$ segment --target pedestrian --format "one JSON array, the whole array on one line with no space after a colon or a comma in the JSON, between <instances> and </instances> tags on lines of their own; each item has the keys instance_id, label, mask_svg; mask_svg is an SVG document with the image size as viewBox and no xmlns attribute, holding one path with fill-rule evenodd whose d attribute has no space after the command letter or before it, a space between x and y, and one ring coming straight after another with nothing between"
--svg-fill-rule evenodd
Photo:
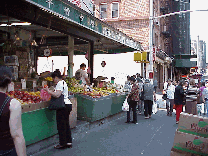
<instances>
[{"instance_id":1,"label":"pedestrian","mask_svg":"<svg viewBox=\"0 0 208 156\"><path fill-rule=\"evenodd\" d=\"M199 95L199 90L196 85L195 82L195 80L194 79L190 79L189 86L187 90L186 97L186 104L185 108L186 106L185 112L190 114L197 115L197 97L199 96L198 93Z\"/></svg>"},{"instance_id":2,"label":"pedestrian","mask_svg":"<svg viewBox=\"0 0 208 156\"><path fill-rule=\"evenodd\" d=\"M156 100L156 95L154 91L154 87L153 84L151 84L149 79L146 79L144 85L143 89L144 93L144 106L145 112L144 110L145 119L151 118L152 110L153 100L155 100ZM153 99L153 95L154 95L154 99Z\"/></svg>"},{"instance_id":3,"label":"pedestrian","mask_svg":"<svg viewBox=\"0 0 208 156\"><path fill-rule=\"evenodd\" d=\"M137 121L137 116L136 109L137 103L139 100L139 87L136 82L136 79L132 76L131 78L130 76L130 81L132 85L132 88L130 94L129 93L128 98L131 100L128 102L129 106L129 111L127 111L127 119L126 123L130 123L130 112L132 108L133 114L133 119L132 123L137 124L138 124Z\"/></svg>"},{"instance_id":4,"label":"pedestrian","mask_svg":"<svg viewBox=\"0 0 208 156\"><path fill-rule=\"evenodd\" d=\"M6 67L1 65L0 70L0 155L9 156L26 156L26 151L25 140L23 134L22 127L21 114L22 114L21 110L21 105L19 101L15 99L11 98L6 94L8 86L9 86L11 82L12 74L10 70Z\"/></svg>"},{"instance_id":5,"label":"pedestrian","mask_svg":"<svg viewBox=\"0 0 208 156\"><path fill-rule=\"evenodd\" d=\"M137 110L139 111L139 115L141 115L143 110L143 106L144 102L143 99L139 98L141 99L138 101L138 106ZM143 90L143 82L141 78L138 78L137 81L139 88L139 97L141 97L141 94Z\"/></svg>"},{"instance_id":6,"label":"pedestrian","mask_svg":"<svg viewBox=\"0 0 208 156\"><path fill-rule=\"evenodd\" d=\"M158 82L156 78L153 82L154 88L155 94L158 86Z\"/></svg>"},{"instance_id":7,"label":"pedestrian","mask_svg":"<svg viewBox=\"0 0 208 156\"><path fill-rule=\"evenodd\" d=\"M199 94L200 97L199 104L202 104L204 100L202 94L203 90L207 87L205 87L205 82L202 82L200 89L199 87L200 96Z\"/></svg>"},{"instance_id":8,"label":"pedestrian","mask_svg":"<svg viewBox=\"0 0 208 156\"><path fill-rule=\"evenodd\" d=\"M176 108L176 124L180 123L179 122L180 113L182 112L182 108L184 104L185 106L185 93L183 87L185 85L185 81L183 79L181 80L180 81L178 85L175 89L174 97L174 101Z\"/></svg>"},{"instance_id":9,"label":"pedestrian","mask_svg":"<svg viewBox=\"0 0 208 156\"><path fill-rule=\"evenodd\" d=\"M68 98L68 87L65 81L63 80L60 72L54 71L51 76L52 77L55 84L56 84L55 91L49 90L48 86L44 89L52 96L57 98L60 97L62 93L64 96L64 98L65 108L56 110L56 116L57 126L59 137L59 144L53 147L57 149L70 148L72 147L72 140L70 127L69 122L69 115L72 110L72 104L70 100Z\"/></svg>"},{"instance_id":10,"label":"pedestrian","mask_svg":"<svg viewBox=\"0 0 208 156\"><path fill-rule=\"evenodd\" d=\"M206 88L203 89L202 95L203 99L203 103L205 104L205 110L204 114L207 110L207 118L208 116L208 83L206 83L205 86Z\"/></svg>"},{"instance_id":11,"label":"pedestrian","mask_svg":"<svg viewBox=\"0 0 208 156\"><path fill-rule=\"evenodd\" d=\"M167 116L172 116L174 102L174 98L175 86L173 85L171 80L169 78L168 82L168 86L166 90L167 94L166 106L167 110Z\"/></svg>"},{"instance_id":12,"label":"pedestrian","mask_svg":"<svg viewBox=\"0 0 208 156\"><path fill-rule=\"evenodd\" d=\"M88 85L89 87L90 83L86 70L85 72L86 66L87 65L83 63L80 65L80 69L78 69L75 73L75 78L78 80L80 80L81 84Z\"/></svg>"},{"instance_id":13,"label":"pedestrian","mask_svg":"<svg viewBox=\"0 0 208 156\"><path fill-rule=\"evenodd\" d=\"M124 90L125 92L130 93L131 91L131 85L130 80L130 76L128 74L127 79L127 81L125 81Z\"/></svg>"}]
</instances>

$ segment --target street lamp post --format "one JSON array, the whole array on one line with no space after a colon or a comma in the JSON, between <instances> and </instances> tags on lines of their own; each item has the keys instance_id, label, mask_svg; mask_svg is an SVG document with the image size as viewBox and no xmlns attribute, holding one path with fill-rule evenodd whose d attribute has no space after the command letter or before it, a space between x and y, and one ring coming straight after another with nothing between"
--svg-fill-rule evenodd
<instances>
[{"instance_id":1,"label":"street lamp post","mask_svg":"<svg viewBox=\"0 0 208 156\"><path fill-rule=\"evenodd\" d=\"M150 61L149 68L149 76L148 74L149 79L153 79L153 0L150 0L150 19L149 17L150 21L150 30L149 34L150 32L149 43L149 53L150 51L149 60Z\"/></svg>"}]
</instances>

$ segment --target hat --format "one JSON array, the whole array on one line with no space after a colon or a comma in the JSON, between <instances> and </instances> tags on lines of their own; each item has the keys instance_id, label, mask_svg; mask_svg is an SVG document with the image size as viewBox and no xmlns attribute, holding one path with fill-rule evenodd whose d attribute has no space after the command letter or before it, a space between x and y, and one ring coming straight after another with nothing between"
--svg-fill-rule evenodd
<instances>
[{"instance_id":1,"label":"hat","mask_svg":"<svg viewBox=\"0 0 208 156\"><path fill-rule=\"evenodd\" d=\"M150 80L149 79L145 79L145 83L150 83Z\"/></svg>"}]
</instances>

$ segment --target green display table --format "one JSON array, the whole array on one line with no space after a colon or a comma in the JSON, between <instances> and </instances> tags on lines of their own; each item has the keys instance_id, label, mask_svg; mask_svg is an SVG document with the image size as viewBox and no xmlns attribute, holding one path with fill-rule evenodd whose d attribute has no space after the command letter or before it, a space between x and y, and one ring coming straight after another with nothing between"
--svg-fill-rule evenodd
<instances>
[{"instance_id":1,"label":"green display table","mask_svg":"<svg viewBox=\"0 0 208 156\"><path fill-rule=\"evenodd\" d=\"M117 114L118 113L122 111L122 106L125 99L127 95L125 94L116 94L118 95L113 95L112 98L111 111L111 115Z\"/></svg>"},{"instance_id":2,"label":"green display table","mask_svg":"<svg viewBox=\"0 0 208 156\"><path fill-rule=\"evenodd\" d=\"M109 96L98 98L93 98L85 95L77 94L75 96L77 99L77 118L80 120L84 120L90 122L96 121L102 119L111 115L113 115L122 111L122 105L126 97L126 94L113 94Z\"/></svg>"},{"instance_id":3,"label":"green display table","mask_svg":"<svg viewBox=\"0 0 208 156\"><path fill-rule=\"evenodd\" d=\"M26 143L26 145L30 145L31 144L47 138L54 135L58 133L57 129L56 120L56 111L51 111L47 108L42 108L44 109L41 109L29 112L22 113L22 127L24 136Z\"/></svg>"}]
</instances>

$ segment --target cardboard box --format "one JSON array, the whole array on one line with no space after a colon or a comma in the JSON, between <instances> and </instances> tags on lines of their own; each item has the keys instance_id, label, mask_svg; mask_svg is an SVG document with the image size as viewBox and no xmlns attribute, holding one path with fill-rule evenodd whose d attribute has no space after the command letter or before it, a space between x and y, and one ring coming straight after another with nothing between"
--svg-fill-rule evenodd
<instances>
[{"instance_id":1,"label":"cardboard box","mask_svg":"<svg viewBox=\"0 0 208 156\"><path fill-rule=\"evenodd\" d=\"M69 119L70 128L72 128L76 127L77 123L77 98L71 98L70 100L72 103L72 111L70 112Z\"/></svg>"},{"instance_id":2,"label":"cardboard box","mask_svg":"<svg viewBox=\"0 0 208 156\"><path fill-rule=\"evenodd\" d=\"M201 155L197 155L192 153L177 151L173 151L171 150L170 156L199 156Z\"/></svg>"},{"instance_id":3,"label":"cardboard box","mask_svg":"<svg viewBox=\"0 0 208 156\"><path fill-rule=\"evenodd\" d=\"M207 138L208 136L208 118L206 117L198 116L190 114L184 113L182 112L180 115L179 123L178 127L179 131L186 133L187 133L191 134L196 135Z\"/></svg>"},{"instance_id":4,"label":"cardboard box","mask_svg":"<svg viewBox=\"0 0 208 156\"><path fill-rule=\"evenodd\" d=\"M177 128L175 135L173 146L173 150L174 149L178 150L182 152L182 151L186 152L200 155L205 156L207 156L208 154L208 138L205 138L198 136L186 133L180 132Z\"/></svg>"}]
</instances>

